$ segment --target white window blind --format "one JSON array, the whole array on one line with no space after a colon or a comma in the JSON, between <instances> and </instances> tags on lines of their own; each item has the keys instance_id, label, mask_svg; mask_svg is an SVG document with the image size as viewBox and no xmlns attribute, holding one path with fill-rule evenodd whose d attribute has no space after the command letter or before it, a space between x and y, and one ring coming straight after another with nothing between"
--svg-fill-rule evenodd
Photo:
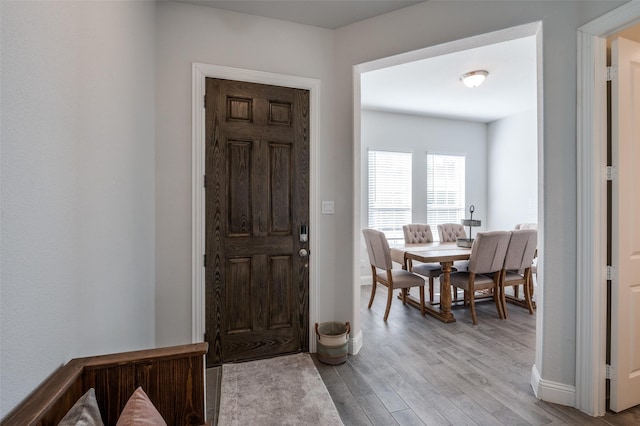
<instances>
[{"instance_id":1,"label":"white window blind","mask_svg":"<svg viewBox=\"0 0 640 426\"><path fill-rule=\"evenodd\" d=\"M444 223L458 223L464 218L465 210L465 157L457 155L447 155L427 154L427 222L434 232L434 239L438 239L437 225Z\"/></svg>"},{"instance_id":2,"label":"white window blind","mask_svg":"<svg viewBox=\"0 0 640 426\"><path fill-rule=\"evenodd\" d=\"M368 227L384 232L389 242L403 242L403 235L402 226L411 222L412 216L412 154L410 153L368 150Z\"/></svg>"}]
</instances>

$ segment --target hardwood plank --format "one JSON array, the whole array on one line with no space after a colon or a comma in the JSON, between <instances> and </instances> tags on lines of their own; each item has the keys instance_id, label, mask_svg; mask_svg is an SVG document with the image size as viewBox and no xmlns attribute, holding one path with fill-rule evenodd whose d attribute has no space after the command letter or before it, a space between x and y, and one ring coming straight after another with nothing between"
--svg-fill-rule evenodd
<instances>
[{"instance_id":1,"label":"hardwood plank","mask_svg":"<svg viewBox=\"0 0 640 426\"><path fill-rule=\"evenodd\" d=\"M374 392L364 379L354 370L352 365L348 362L334 367L339 376L347 386L353 395L357 397L360 396L365 396L374 394Z\"/></svg>"},{"instance_id":2,"label":"hardwood plank","mask_svg":"<svg viewBox=\"0 0 640 426\"><path fill-rule=\"evenodd\" d=\"M416 415L411 409L404 409L406 410L397 411L392 414L397 423L402 426L423 426L424 424Z\"/></svg>"},{"instance_id":3,"label":"hardwood plank","mask_svg":"<svg viewBox=\"0 0 640 426\"><path fill-rule=\"evenodd\" d=\"M344 383L337 373L332 365L325 364L319 361L316 354L312 354L312 358L317 369L322 379L326 386L336 385Z\"/></svg>"},{"instance_id":4,"label":"hardwood plank","mask_svg":"<svg viewBox=\"0 0 640 426\"><path fill-rule=\"evenodd\" d=\"M611 413L607 413L603 418L603 422L607 424L617 426L636 425L640 424L640 406L636 406L635 408L631 408L622 412L615 414Z\"/></svg>"},{"instance_id":5,"label":"hardwood plank","mask_svg":"<svg viewBox=\"0 0 640 426\"><path fill-rule=\"evenodd\" d=\"M344 425L363 426L370 426L371 422L365 413L362 407L358 402L345 383L336 384L327 387Z\"/></svg>"},{"instance_id":6,"label":"hardwood plank","mask_svg":"<svg viewBox=\"0 0 640 426\"><path fill-rule=\"evenodd\" d=\"M503 423L498 418L487 411L484 407L477 403L470 397L463 393L463 394L452 397L451 402L457 406L462 411L471 415L476 425L483 426L493 426L501 424L510 425L514 423Z\"/></svg>"},{"instance_id":7,"label":"hardwood plank","mask_svg":"<svg viewBox=\"0 0 640 426\"><path fill-rule=\"evenodd\" d=\"M517 426L524 425L528 426L532 425L517 414L508 408L506 407L502 409L492 413L492 415L496 418L503 424L513 426Z\"/></svg>"},{"instance_id":8,"label":"hardwood plank","mask_svg":"<svg viewBox=\"0 0 640 426\"><path fill-rule=\"evenodd\" d=\"M368 359L364 357L352 357L362 361L358 362L352 363L354 370L363 377L366 382L371 388L377 397L390 413L404 410L408 408L405 402L397 394L386 381L378 372L372 363Z\"/></svg>"},{"instance_id":9,"label":"hardwood plank","mask_svg":"<svg viewBox=\"0 0 640 426\"><path fill-rule=\"evenodd\" d=\"M592 417L587 416L583 413L571 407L548 403L544 401L537 401L536 404L554 418L554 423L559 424L577 424L586 426L591 425L604 425L602 418Z\"/></svg>"},{"instance_id":10,"label":"hardwood plank","mask_svg":"<svg viewBox=\"0 0 640 426\"><path fill-rule=\"evenodd\" d=\"M429 401L448 422L453 425L467 425L471 426L477 424L472 417L474 417L474 413L466 413L454 404L449 398L445 397L439 393L435 393L429 397Z\"/></svg>"},{"instance_id":11,"label":"hardwood plank","mask_svg":"<svg viewBox=\"0 0 640 426\"><path fill-rule=\"evenodd\" d=\"M396 425L397 423L391 414L374 393L369 395L355 397L356 399L371 422L373 426Z\"/></svg>"},{"instance_id":12,"label":"hardwood plank","mask_svg":"<svg viewBox=\"0 0 640 426\"><path fill-rule=\"evenodd\" d=\"M422 394L418 390L414 389L410 386L402 386L395 389L422 422L427 425L448 425L450 424L429 402L424 399Z\"/></svg>"}]
</instances>

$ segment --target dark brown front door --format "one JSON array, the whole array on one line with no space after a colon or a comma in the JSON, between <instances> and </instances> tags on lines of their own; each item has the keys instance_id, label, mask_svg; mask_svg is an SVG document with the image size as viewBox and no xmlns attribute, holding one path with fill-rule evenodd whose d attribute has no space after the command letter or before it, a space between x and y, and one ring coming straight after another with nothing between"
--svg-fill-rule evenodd
<instances>
[{"instance_id":1,"label":"dark brown front door","mask_svg":"<svg viewBox=\"0 0 640 426\"><path fill-rule=\"evenodd\" d=\"M308 249L308 242L301 241L300 230L309 224L309 91L303 90L226 80L207 78L206 92L206 339L210 344L207 362L209 366L231 361L254 359L300 351L308 351L308 281L308 259L300 249Z\"/></svg>"}]
</instances>

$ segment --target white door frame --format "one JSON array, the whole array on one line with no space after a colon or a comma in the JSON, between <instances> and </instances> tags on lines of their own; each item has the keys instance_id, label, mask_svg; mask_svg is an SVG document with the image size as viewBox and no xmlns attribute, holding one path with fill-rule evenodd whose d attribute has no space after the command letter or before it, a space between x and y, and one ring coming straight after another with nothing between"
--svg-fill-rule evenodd
<instances>
[{"instance_id":1,"label":"white door frame","mask_svg":"<svg viewBox=\"0 0 640 426\"><path fill-rule=\"evenodd\" d=\"M199 63L192 63L192 70L192 342L202 342L206 331L205 314L205 277L203 261L205 250L205 193L203 182L205 167L205 145L206 141L204 97L206 90L206 77L216 78L310 90L310 130L309 134L310 154L310 192L309 197L310 219L310 254L319 253L318 204L318 181L317 176L318 164L320 93L320 80L294 76ZM309 351L316 352L315 327L318 316L318 267L312 257L309 266Z\"/></svg>"},{"instance_id":2,"label":"white door frame","mask_svg":"<svg viewBox=\"0 0 640 426\"><path fill-rule=\"evenodd\" d=\"M606 91L606 37L640 20L640 1L632 1L583 26L578 29L577 160L577 231L576 252L577 256L576 345L576 386L575 407L593 416L603 416L606 411L606 391L605 386L606 364L606 322L607 318L606 303L606 249L607 227L606 202L607 198L606 183L607 118Z\"/></svg>"},{"instance_id":3,"label":"white door frame","mask_svg":"<svg viewBox=\"0 0 640 426\"><path fill-rule=\"evenodd\" d=\"M353 178L354 184L353 241L352 264L354 264L352 281L355 285L352 289L353 303L353 318L352 329L357 331L354 353L362 346L363 338L360 328L360 288L361 284L360 265L362 245L361 200L362 196L361 185L361 151L362 147L361 136L361 74L396 65L439 56L529 36L536 36L537 78L537 124L538 138L537 142L538 158L538 209L539 251L537 300L538 308L536 314L536 360L541 359L543 336L543 327L542 329L544 296L543 266L544 222L543 214L544 208L543 190L544 186L543 100L542 31L542 20L488 33L478 35L387 57L353 66ZM533 367L531 383L537 396L539 387L544 383L536 373L541 370L541 365Z\"/></svg>"}]
</instances>

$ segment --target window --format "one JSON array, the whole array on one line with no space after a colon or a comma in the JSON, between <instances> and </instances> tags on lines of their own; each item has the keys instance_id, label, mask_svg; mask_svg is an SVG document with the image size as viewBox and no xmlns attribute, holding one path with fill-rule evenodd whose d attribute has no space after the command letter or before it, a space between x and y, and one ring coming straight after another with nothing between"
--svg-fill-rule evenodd
<instances>
[{"instance_id":1,"label":"window","mask_svg":"<svg viewBox=\"0 0 640 426\"><path fill-rule=\"evenodd\" d=\"M410 153L368 150L368 227L384 232L390 243L404 241L402 226L411 222L412 216L412 154Z\"/></svg>"},{"instance_id":2,"label":"window","mask_svg":"<svg viewBox=\"0 0 640 426\"><path fill-rule=\"evenodd\" d=\"M427 154L427 222L431 227L435 231L438 224L447 223L458 223L464 218L465 210L465 157L457 155L445 155ZM434 238L437 238L437 232L434 233Z\"/></svg>"}]
</instances>

